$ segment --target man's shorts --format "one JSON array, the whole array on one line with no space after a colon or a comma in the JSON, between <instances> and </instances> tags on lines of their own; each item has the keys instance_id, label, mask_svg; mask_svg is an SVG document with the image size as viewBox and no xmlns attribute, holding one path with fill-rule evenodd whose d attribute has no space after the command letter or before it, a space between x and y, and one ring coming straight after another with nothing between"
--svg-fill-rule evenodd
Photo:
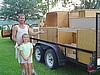
<instances>
[{"instance_id":1,"label":"man's shorts","mask_svg":"<svg viewBox=\"0 0 100 75\"><path fill-rule=\"evenodd\" d=\"M17 58L19 63L21 63L21 57L19 48L20 46L19 47L17 43L15 46L16 51L15 52L15 58Z\"/></svg>"}]
</instances>

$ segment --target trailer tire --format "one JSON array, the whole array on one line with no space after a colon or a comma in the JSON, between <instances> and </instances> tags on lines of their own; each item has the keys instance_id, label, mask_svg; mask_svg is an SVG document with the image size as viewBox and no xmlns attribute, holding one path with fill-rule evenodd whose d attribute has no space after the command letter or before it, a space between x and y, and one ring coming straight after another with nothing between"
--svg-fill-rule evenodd
<instances>
[{"instance_id":1,"label":"trailer tire","mask_svg":"<svg viewBox=\"0 0 100 75\"><path fill-rule=\"evenodd\" d=\"M44 60L45 58L45 63L47 66L48 67L52 69L57 67L58 65L57 57L53 49L48 49L45 54Z\"/></svg>"},{"instance_id":2,"label":"trailer tire","mask_svg":"<svg viewBox=\"0 0 100 75\"><path fill-rule=\"evenodd\" d=\"M45 61L44 60L44 52L41 47L42 46L36 46L35 49L34 53L36 61L41 62Z\"/></svg>"}]
</instances>

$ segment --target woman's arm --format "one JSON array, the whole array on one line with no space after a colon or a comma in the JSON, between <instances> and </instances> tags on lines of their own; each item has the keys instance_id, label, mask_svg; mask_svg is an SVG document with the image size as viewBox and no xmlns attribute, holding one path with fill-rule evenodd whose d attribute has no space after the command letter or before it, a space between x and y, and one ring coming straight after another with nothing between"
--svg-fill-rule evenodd
<instances>
[{"instance_id":1,"label":"woman's arm","mask_svg":"<svg viewBox=\"0 0 100 75\"><path fill-rule=\"evenodd\" d=\"M27 60L27 58L25 58L25 57L22 50L20 50L20 53L24 60Z\"/></svg>"},{"instance_id":2,"label":"woman's arm","mask_svg":"<svg viewBox=\"0 0 100 75\"><path fill-rule=\"evenodd\" d=\"M31 57L33 53L33 49L32 47L30 53L29 57Z\"/></svg>"}]
</instances>

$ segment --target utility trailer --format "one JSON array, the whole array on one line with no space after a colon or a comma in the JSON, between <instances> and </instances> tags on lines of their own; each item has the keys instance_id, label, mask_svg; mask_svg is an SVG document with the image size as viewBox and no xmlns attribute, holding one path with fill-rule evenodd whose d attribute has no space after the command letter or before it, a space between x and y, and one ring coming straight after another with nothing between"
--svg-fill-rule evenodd
<instances>
[{"instance_id":1,"label":"utility trailer","mask_svg":"<svg viewBox=\"0 0 100 75\"><path fill-rule=\"evenodd\" d=\"M45 64L50 68L56 68L61 65L64 65L66 61L69 61L77 64L82 65L86 67L87 67L87 71L90 73L95 72L100 70L100 56L99 58L100 54L100 40L99 42L100 38L100 31L99 33L100 29L100 13L96 13L96 29L94 37L95 36L96 36L95 43L96 47L95 45L95 50L89 50L76 47L75 47L68 45L61 44L48 41L35 38L31 38L31 40L37 40L37 42L34 47L34 51L35 57L38 62L42 62L45 61ZM68 49L74 50L72 51L76 53L73 54L75 54L74 58L69 56L68 55L67 53ZM63 47L64 51L61 50L61 47ZM89 60L88 63L83 61L86 61ZM83 55L88 55L88 57L87 57ZM82 58L84 57L87 59ZM84 46L86 46L85 43Z\"/></svg>"},{"instance_id":2,"label":"utility trailer","mask_svg":"<svg viewBox=\"0 0 100 75\"><path fill-rule=\"evenodd\" d=\"M96 13L96 21L95 19L96 23L95 32L94 31L92 32L96 34L91 36L86 35L88 36L86 37L92 37L92 39L95 35L95 42L94 43L95 45L93 49L94 50L90 49L89 50L77 47L72 46L68 44L64 45L66 44L57 43L44 40L46 39L43 40L38 38L39 39L35 39L38 37L34 38L30 38L33 40L37 41L37 43L36 43L34 48L35 54L35 56L36 60L40 62L45 61L46 65L50 68L56 68L61 65L64 65L66 61L69 61L77 64L82 65L86 67L87 67L87 71L91 73L94 72L98 71L100 68L100 33L99 35L100 27L100 13ZM2 25L2 28L1 33L3 38L6 37L11 37L11 30L9 26L7 25ZM70 49L73 51L74 55L75 56L70 56L67 52L69 51L70 52L69 48ZM84 46L86 46L90 44L91 43L83 43ZM61 15L58 15L59 17L62 17L62 19L63 19L64 15L63 18L62 16L62 13L60 13ZM69 19L65 19L61 22L63 23L64 22L65 24L65 20L69 21L67 20ZM59 25L60 27L60 22L57 21L57 22ZM88 32L86 31L85 33L83 30L84 34ZM59 37L60 38L63 36ZM43 38L45 38L44 36ZM85 40L87 40L86 38ZM90 41L92 41L91 39ZM79 43L81 43L80 41ZM92 47L91 45L90 47ZM62 50L63 48L63 52ZM59 19L61 20L60 18Z\"/></svg>"}]
</instances>

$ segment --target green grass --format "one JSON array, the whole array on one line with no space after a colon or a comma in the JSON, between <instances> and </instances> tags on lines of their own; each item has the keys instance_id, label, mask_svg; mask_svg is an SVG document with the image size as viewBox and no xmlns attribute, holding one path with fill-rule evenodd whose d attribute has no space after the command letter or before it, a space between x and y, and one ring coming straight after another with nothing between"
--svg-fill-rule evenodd
<instances>
[{"instance_id":1,"label":"green grass","mask_svg":"<svg viewBox=\"0 0 100 75\"><path fill-rule=\"evenodd\" d=\"M15 55L14 42L12 41L8 38L1 38L1 35L0 37L0 75L21 75L21 70L19 65L17 61L17 59L15 59ZM64 66L59 67L56 69L50 69L43 63L36 62L36 61L33 56L33 61L34 67L36 71L36 73L37 71L39 75L88 75L87 71L86 73L86 68L83 67L72 63L66 63L66 65ZM100 72L96 72L98 73L94 73L93 75L100 75Z\"/></svg>"}]
</instances>

